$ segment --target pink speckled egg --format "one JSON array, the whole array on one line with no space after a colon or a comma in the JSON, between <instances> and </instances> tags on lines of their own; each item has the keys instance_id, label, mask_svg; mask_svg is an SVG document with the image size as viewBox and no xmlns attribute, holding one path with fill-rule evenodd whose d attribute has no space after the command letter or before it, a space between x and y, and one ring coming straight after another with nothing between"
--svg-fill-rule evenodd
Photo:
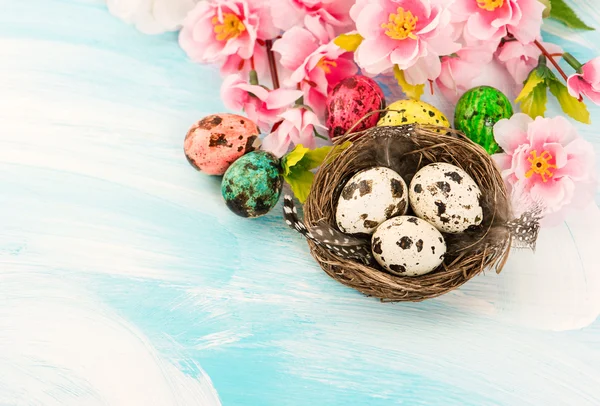
<instances>
[{"instance_id":1,"label":"pink speckled egg","mask_svg":"<svg viewBox=\"0 0 600 406\"><path fill-rule=\"evenodd\" d=\"M365 76L355 75L342 80L332 91L327 100L327 126L329 129L329 137L333 139L344 134L362 118L368 113L377 110L385 109L385 99L383 91L375 81ZM379 120L380 114L376 113L361 122L351 131L361 131L375 126Z\"/></svg>"},{"instance_id":2,"label":"pink speckled egg","mask_svg":"<svg viewBox=\"0 0 600 406\"><path fill-rule=\"evenodd\" d=\"M206 116L190 128L185 138L184 145L185 155L192 166L206 174L215 175L223 175L228 168L233 162L246 153L254 150L256 141L260 132L256 124L247 118L239 115L223 113Z\"/></svg>"}]
</instances>

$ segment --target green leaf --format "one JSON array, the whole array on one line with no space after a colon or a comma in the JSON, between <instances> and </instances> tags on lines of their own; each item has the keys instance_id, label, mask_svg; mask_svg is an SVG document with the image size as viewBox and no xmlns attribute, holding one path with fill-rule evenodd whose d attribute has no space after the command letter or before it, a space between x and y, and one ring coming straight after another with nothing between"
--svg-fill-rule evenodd
<instances>
[{"instance_id":1,"label":"green leaf","mask_svg":"<svg viewBox=\"0 0 600 406\"><path fill-rule=\"evenodd\" d=\"M285 180L290 186L293 192L296 197L301 203L305 202L307 198L311 188L314 176L313 172L307 171L300 171L297 173L295 173L287 177L284 176Z\"/></svg>"},{"instance_id":2,"label":"green leaf","mask_svg":"<svg viewBox=\"0 0 600 406\"><path fill-rule=\"evenodd\" d=\"M532 70L527 79L522 90L515 101L521 104L521 110L533 118L544 115L546 109L547 99L547 87L545 79L548 75L554 75L545 66L541 65Z\"/></svg>"},{"instance_id":3,"label":"green leaf","mask_svg":"<svg viewBox=\"0 0 600 406\"><path fill-rule=\"evenodd\" d=\"M574 29L587 30L595 30L583 22L570 7L566 4L564 0L551 0L552 6L550 12L550 18L554 19L561 22L567 26Z\"/></svg>"},{"instance_id":4,"label":"green leaf","mask_svg":"<svg viewBox=\"0 0 600 406\"><path fill-rule=\"evenodd\" d=\"M301 203L304 203L310 191L314 175L310 170L320 166L329 152L331 151L332 147L328 146L318 148L311 150L299 143L295 148L282 159L283 173L284 179L290 186L295 195Z\"/></svg>"},{"instance_id":5,"label":"green leaf","mask_svg":"<svg viewBox=\"0 0 600 406\"><path fill-rule=\"evenodd\" d=\"M547 98L547 86L545 82L537 84L529 94L520 100L521 110L525 113L529 115L530 117L535 118L539 116L543 117L546 110Z\"/></svg>"},{"instance_id":6,"label":"green leaf","mask_svg":"<svg viewBox=\"0 0 600 406\"><path fill-rule=\"evenodd\" d=\"M557 79L555 80L549 80L549 86L550 92L554 95L559 102L563 111L571 117L576 120L586 124L591 124L590 114L585 104L569 94L568 89L563 83Z\"/></svg>"},{"instance_id":7,"label":"green leaf","mask_svg":"<svg viewBox=\"0 0 600 406\"><path fill-rule=\"evenodd\" d=\"M302 160L307 152L310 151L308 148L303 147L303 145L299 144L291 151L283 157L282 161L282 165L284 173L284 176L289 174L292 168Z\"/></svg>"},{"instance_id":8,"label":"green leaf","mask_svg":"<svg viewBox=\"0 0 600 406\"><path fill-rule=\"evenodd\" d=\"M399 85L402 89L405 94L411 99L420 100L420 98L424 92L424 84L412 85L407 82L405 78L404 71L399 68L398 65L394 65L393 71L396 79Z\"/></svg>"},{"instance_id":9,"label":"green leaf","mask_svg":"<svg viewBox=\"0 0 600 406\"><path fill-rule=\"evenodd\" d=\"M528 77L522 90L518 96L515 101L518 103L531 94L534 90L540 83L544 82L544 78L539 74L538 69L534 69Z\"/></svg>"},{"instance_id":10,"label":"green leaf","mask_svg":"<svg viewBox=\"0 0 600 406\"><path fill-rule=\"evenodd\" d=\"M335 38L334 41L335 45L349 52L354 52L362 42L364 38L360 34L356 33L350 33L348 34L342 34Z\"/></svg>"},{"instance_id":11,"label":"green leaf","mask_svg":"<svg viewBox=\"0 0 600 406\"><path fill-rule=\"evenodd\" d=\"M332 148L331 146L325 146L323 147L317 148L306 153L302 162L306 167L306 169L313 169L321 165L325 158Z\"/></svg>"}]
</instances>

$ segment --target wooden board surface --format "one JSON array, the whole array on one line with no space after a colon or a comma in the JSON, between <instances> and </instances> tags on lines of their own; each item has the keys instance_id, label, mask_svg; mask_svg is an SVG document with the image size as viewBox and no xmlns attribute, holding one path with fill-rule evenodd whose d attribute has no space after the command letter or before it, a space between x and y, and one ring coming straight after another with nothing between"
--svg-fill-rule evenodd
<instances>
[{"instance_id":1,"label":"wooden board surface","mask_svg":"<svg viewBox=\"0 0 600 406\"><path fill-rule=\"evenodd\" d=\"M175 33L148 37L111 16L101 0L0 0L0 405L422 405L600 405L600 285L600 214L596 205L570 218L565 224L542 234L537 253L515 252L502 275L488 274L441 298L418 304L382 304L331 281L314 263L303 240L284 225L279 208L257 221L237 218L222 204L218 179L200 175L186 161L181 148L188 126L207 114L224 110L218 92L221 80L215 68L191 64L178 46ZM545 39L559 43L584 61L600 52L600 33L573 34L556 23L546 25ZM592 106L593 126L577 126L600 154L600 108ZM581 0L575 7L590 25L600 26L596 0Z\"/></svg>"}]
</instances>

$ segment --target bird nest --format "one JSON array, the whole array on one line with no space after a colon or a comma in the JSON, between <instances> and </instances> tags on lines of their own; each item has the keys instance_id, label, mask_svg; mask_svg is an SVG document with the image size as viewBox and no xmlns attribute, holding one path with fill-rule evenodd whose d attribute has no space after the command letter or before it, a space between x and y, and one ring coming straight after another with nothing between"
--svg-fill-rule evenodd
<instances>
[{"instance_id":1,"label":"bird nest","mask_svg":"<svg viewBox=\"0 0 600 406\"><path fill-rule=\"evenodd\" d=\"M304 206L304 221L308 230L324 224L336 229L335 215L337 202L343 187L352 176L363 169L378 166L388 167L401 175L408 185L418 169L435 162L444 162L460 167L470 175L480 188L482 194L480 202L483 209L483 221L481 225L470 229L460 234L444 234L447 245L447 250L443 263L433 272L420 276L397 276L387 272L375 262L365 263L359 260L343 258L322 245L309 240L310 251L323 270L334 279L367 295L379 298L383 301L420 301L439 296L457 288L478 274L490 268L500 272L510 251L511 233L509 226L511 219L511 209L502 177L490 156L484 150L461 133L448 128L414 125L406 125L398 127L375 127L359 133L349 134L336 140L335 146L315 176L311 190Z\"/></svg>"}]
</instances>

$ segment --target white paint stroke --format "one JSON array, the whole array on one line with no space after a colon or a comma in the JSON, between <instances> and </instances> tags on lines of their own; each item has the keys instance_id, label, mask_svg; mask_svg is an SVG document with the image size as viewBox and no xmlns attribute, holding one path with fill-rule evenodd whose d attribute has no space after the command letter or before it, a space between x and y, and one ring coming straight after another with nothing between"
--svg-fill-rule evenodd
<instances>
[{"instance_id":1,"label":"white paint stroke","mask_svg":"<svg viewBox=\"0 0 600 406\"><path fill-rule=\"evenodd\" d=\"M491 272L473 279L461 289L461 293L472 299L477 298L486 305L493 304L498 315L507 321L539 329L559 331L579 329L588 326L594 322L600 314L600 266L598 262L598 243L600 239L600 211L595 204L591 204L584 210L571 214L561 226L542 229L535 253L529 250L513 250L505 267L499 276ZM442 299L448 301L460 301L459 296L450 297Z\"/></svg>"},{"instance_id":2,"label":"white paint stroke","mask_svg":"<svg viewBox=\"0 0 600 406\"><path fill-rule=\"evenodd\" d=\"M149 65L131 55L112 52L81 44L50 43L42 40L16 40L0 38L0 59L2 63L0 81L2 92L0 103L0 162L46 169L99 179L143 192L160 199L168 198L170 204L196 208L208 214L221 206L221 196L214 193L204 193L210 183L208 177L198 180L198 175L182 157L183 139L189 127L199 118L209 113L187 107L173 108L154 96L154 89L161 89L174 99L190 99L190 92L175 85L166 67ZM216 105L212 94L218 91L216 86L213 92L207 91L207 96L197 98L199 104ZM125 77L121 66L126 66L141 73L136 77ZM119 86L122 93L121 99L115 103L111 86ZM76 72L70 75L47 72ZM44 55L42 61L34 55ZM204 205L196 204L202 199Z\"/></svg>"},{"instance_id":3,"label":"white paint stroke","mask_svg":"<svg viewBox=\"0 0 600 406\"><path fill-rule=\"evenodd\" d=\"M572 29L557 21L549 20L545 20L543 27L543 32L545 32L561 38L562 41L567 41L581 46L592 50L595 48L594 44L588 39L581 35L581 33ZM562 45L566 52L569 50L563 45Z\"/></svg>"},{"instance_id":4,"label":"white paint stroke","mask_svg":"<svg viewBox=\"0 0 600 406\"><path fill-rule=\"evenodd\" d=\"M71 283L67 284L46 273L37 273L33 270L15 267L9 272L4 265L0 277L0 405L22 405L67 406L72 405L185 406L189 405L218 406L220 402L209 378L202 371L196 376L186 375L176 366L162 358L139 331L94 299L90 293Z\"/></svg>"}]
</instances>

